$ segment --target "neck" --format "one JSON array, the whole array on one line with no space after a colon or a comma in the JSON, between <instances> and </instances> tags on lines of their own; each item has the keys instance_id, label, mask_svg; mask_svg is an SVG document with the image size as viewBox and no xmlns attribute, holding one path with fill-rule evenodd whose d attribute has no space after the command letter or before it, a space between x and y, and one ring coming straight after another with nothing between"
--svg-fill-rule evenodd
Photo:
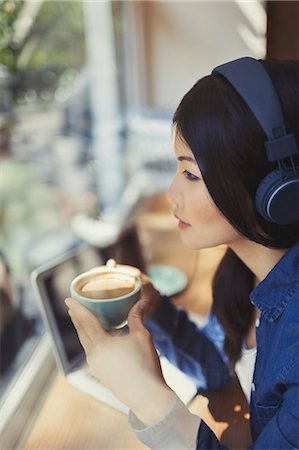
<instances>
[{"instance_id":1,"label":"neck","mask_svg":"<svg viewBox=\"0 0 299 450\"><path fill-rule=\"evenodd\" d=\"M231 244L230 247L234 252L252 272L256 278L256 284L262 281L268 274L281 258L287 251L289 249L278 249L268 248L262 245L248 240L243 239L238 241Z\"/></svg>"}]
</instances>

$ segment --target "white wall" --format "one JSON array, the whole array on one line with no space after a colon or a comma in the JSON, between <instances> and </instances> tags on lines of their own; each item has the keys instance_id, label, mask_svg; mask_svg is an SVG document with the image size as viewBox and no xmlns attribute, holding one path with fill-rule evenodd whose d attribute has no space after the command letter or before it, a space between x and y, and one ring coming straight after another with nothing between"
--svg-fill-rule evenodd
<instances>
[{"instance_id":1,"label":"white wall","mask_svg":"<svg viewBox=\"0 0 299 450\"><path fill-rule=\"evenodd\" d=\"M146 101L149 106L159 110L173 110L185 92L201 77L210 73L212 68L228 60L244 56L265 57L266 14L261 2L253 0L247 2L241 1L149 1L133 2L137 17L140 22L136 39L140 42L139 49L140 62L145 66L140 73L141 77L145 78L141 84L142 89L146 90Z\"/></svg>"}]
</instances>

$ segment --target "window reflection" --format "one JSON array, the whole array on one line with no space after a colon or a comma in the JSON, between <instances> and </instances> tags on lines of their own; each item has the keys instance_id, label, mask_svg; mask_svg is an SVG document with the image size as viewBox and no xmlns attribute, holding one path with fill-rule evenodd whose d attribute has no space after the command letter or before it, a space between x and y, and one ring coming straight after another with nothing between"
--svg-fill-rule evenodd
<instances>
[{"instance_id":1,"label":"window reflection","mask_svg":"<svg viewBox=\"0 0 299 450\"><path fill-rule=\"evenodd\" d=\"M16 372L18 368L24 364L26 357L35 346L35 338L41 330L41 325L36 314L31 314L25 304L26 300L26 294L21 285L14 282L13 277L3 253L0 253L0 308L1 312L0 317L0 342L1 346L0 361L0 394L4 394L5 389Z\"/></svg>"},{"instance_id":2,"label":"window reflection","mask_svg":"<svg viewBox=\"0 0 299 450\"><path fill-rule=\"evenodd\" d=\"M1 3L0 16L1 21L0 40L0 346L1 350L0 373L0 398L31 355L43 332L43 325L29 279L31 270L75 245L77 241L70 229L70 222L73 215L82 212L95 215L98 207L95 191L95 171L90 149L92 137L88 89L88 77L85 67L86 60L82 3L77 1L43 2L31 2L20 0L5 0Z\"/></svg>"}]
</instances>

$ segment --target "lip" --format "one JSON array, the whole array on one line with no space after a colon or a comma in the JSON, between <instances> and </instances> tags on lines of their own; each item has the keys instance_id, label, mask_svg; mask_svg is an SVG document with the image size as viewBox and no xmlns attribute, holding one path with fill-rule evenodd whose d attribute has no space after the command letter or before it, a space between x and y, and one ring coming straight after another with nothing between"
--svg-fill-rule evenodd
<instances>
[{"instance_id":1,"label":"lip","mask_svg":"<svg viewBox=\"0 0 299 450\"><path fill-rule=\"evenodd\" d=\"M178 217L178 216L174 214L174 215L178 221L179 221L178 226L180 229L185 229L191 226L190 224L185 222Z\"/></svg>"}]
</instances>

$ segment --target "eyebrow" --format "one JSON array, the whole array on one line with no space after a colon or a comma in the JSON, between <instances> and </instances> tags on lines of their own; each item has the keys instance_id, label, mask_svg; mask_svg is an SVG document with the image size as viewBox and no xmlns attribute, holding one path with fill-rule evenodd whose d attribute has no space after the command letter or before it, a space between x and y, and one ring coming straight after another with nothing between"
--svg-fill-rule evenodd
<instances>
[{"instance_id":1,"label":"eyebrow","mask_svg":"<svg viewBox=\"0 0 299 450\"><path fill-rule=\"evenodd\" d=\"M185 156L178 156L177 159L179 161L188 161L196 164L196 162L194 158L193 157Z\"/></svg>"}]
</instances>

